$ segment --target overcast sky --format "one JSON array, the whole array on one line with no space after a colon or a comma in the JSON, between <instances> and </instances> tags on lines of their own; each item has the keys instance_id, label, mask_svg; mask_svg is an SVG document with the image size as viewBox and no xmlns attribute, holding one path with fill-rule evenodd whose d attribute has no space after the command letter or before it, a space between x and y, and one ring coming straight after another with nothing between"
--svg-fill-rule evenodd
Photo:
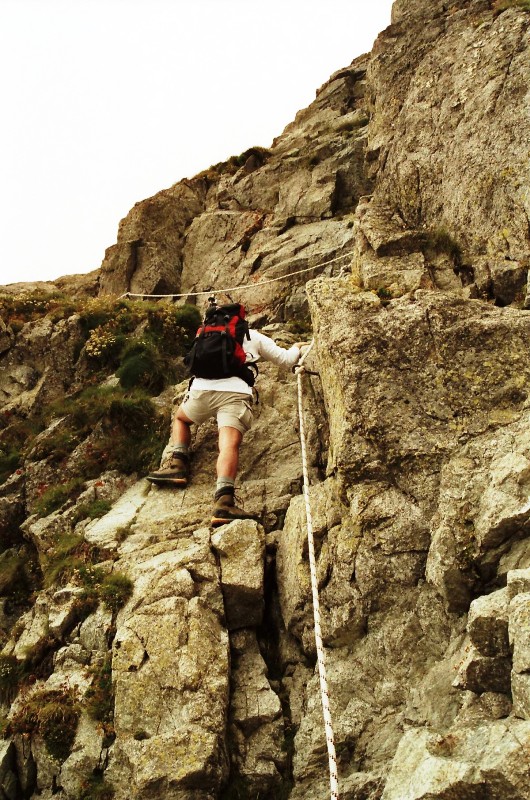
<instances>
[{"instance_id":1,"label":"overcast sky","mask_svg":"<svg viewBox=\"0 0 530 800\"><path fill-rule=\"evenodd\" d=\"M114 0L0 0L0 57L1 93L0 154L0 283L49 279L99 268L106 248L116 241L118 223L135 203L253 145L269 146L332 73L371 48L376 35L390 23L391 0L327 0L321 3L314 0Z\"/></svg>"}]
</instances>

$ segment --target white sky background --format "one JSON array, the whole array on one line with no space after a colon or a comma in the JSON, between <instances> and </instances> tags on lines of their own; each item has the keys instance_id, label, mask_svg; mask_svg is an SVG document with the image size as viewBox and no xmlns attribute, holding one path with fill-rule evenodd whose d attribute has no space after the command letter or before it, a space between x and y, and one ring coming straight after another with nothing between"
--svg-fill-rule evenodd
<instances>
[{"instance_id":1,"label":"white sky background","mask_svg":"<svg viewBox=\"0 0 530 800\"><path fill-rule=\"evenodd\" d=\"M317 89L337 70L371 48L376 35L390 23L391 0L268 0L260 2L245 0L0 0L0 283L54 279L63 275L87 272L100 266L106 248L116 241L118 223L135 203L253 145L268 147L300 109L312 103Z\"/></svg>"}]
</instances>

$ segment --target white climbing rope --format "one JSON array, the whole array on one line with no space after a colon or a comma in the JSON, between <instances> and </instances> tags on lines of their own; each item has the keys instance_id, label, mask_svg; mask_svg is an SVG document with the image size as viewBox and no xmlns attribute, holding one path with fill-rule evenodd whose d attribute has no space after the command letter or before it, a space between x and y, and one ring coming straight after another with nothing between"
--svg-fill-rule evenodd
<instances>
[{"instance_id":1,"label":"white climbing rope","mask_svg":"<svg viewBox=\"0 0 530 800\"><path fill-rule=\"evenodd\" d=\"M322 641L317 573L312 523L312 517L309 490L308 468L303 407L302 377L305 371L303 364L314 344L313 340L296 367L298 390L298 403L303 474L303 490L305 502L308 544L314 619L315 637L320 683L321 697L329 764L331 800L339 800L338 774L332 722L327 681L325 659L325 653Z\"/></svg>"},{"instance_id":2,"label":"white climbing rope","mask_svg":"<svg viewBox=\"0 0 530 800\"><path fill-rule=\"evenodd\" d=\"M284 280L289 279L294 276L308 272L337 262L347 257L351 257L351 253L345 253L327 261L277 277L242 285L221 289L211 290L213 289L193 292L187 292L179 294L143 294L126 292L118 297L119 300L126 297L147 298L181 298L194 297L216 293L221 294L248 289L255 289L265 285ZM279 266L290 263L290 261L285 261L275 266Z\"/></svg>"}]
</instances>

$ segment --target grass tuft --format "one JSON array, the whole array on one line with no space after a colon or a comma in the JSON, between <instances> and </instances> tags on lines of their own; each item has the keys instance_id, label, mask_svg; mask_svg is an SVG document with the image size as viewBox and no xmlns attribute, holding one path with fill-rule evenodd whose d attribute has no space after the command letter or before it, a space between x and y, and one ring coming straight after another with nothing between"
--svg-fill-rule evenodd
<instances>
[{"instance_id":1,"label":"grass tuft","mask_svg":"<svg viewBox=\"0 0 530 800\"><path fill-rule=\"evenodd\" d=\"M125 575L119 572L113 572L106 575L101 584L98 591L99 595L107 609L115 613L124 606L132 594L134 586L133 582Z\"/></svg>"},{"instance_id":2,"label":"grass tuft","mask_svg":"<svg viewBox=\"0 0 530 800\"><path fill-rule=\"evenodd\" d=\"M45 517L59 509L69 501L72 500L81 493L85 481L81 478L75 478L66 482L49 486L43 490L35 505L35 513L40 517Z\"/></svg>"},{"instance_id":3,"label":"grass tuft","mask_svg":"<svg viewBox=\"0 0 530 800\"><path fill-rule=\"evenodd\" d=\"M451 257L456 262L460 262L462 255L462 249L451 233L444 226L439 226L426 232L424 242L424 246L427 253L439 254L444 253Z\"/></svg>"}]
</instances>

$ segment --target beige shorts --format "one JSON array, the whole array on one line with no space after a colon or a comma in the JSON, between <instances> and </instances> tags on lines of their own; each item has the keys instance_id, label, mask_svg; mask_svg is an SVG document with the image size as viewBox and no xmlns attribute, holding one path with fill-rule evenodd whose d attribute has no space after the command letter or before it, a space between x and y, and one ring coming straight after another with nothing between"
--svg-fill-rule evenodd
<instances>
[{"instance_id":1,"label":"beige shorts","mask_svg":"<svg viewBox=\"0 0 530 800\"><path fill-rule=\"evenodd\" d=\"M185 415L195 424L199 424L216 415L218 428L226 426L235 428L243 434L250 429L253 416L251 395L238 392L231 392L195 390L191 389L185 397L181 407Z\"/></svg>"}]
</instances>

